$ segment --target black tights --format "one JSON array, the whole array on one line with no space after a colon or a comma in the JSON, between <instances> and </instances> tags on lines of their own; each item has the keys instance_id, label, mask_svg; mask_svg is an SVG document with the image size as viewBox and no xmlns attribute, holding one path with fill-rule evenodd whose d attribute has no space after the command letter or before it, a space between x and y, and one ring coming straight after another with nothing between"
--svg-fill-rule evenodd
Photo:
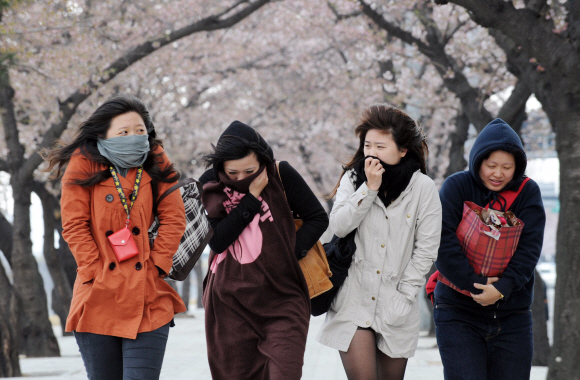
<instances>
[{"instance_id":1,"label":"black tights","mask_svg":"<svg viewBox=\"0 0 580 380\"><path fill-rule=\"evenodd\" d=\"M343 365L349 380L403 380L407 363L407 358L391 358L379 350L376 345L376 341L375 332L370 329L357 329L347 352L343 352L339 351Z\"/></svg>"}]
</instances>

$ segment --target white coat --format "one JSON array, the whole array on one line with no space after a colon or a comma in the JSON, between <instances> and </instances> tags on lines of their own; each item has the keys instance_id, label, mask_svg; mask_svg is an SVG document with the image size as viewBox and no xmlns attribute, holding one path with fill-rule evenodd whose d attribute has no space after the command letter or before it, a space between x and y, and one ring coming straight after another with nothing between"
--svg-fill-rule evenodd
<instances>
[{"instance_id":1,"label":"white coat","mask_svg":"<svg viewBox=\"0 0 580 380\"><path fill-rule=\"evenodd\" d=\"M357 248L346 280L332 303L323 325L317 337L319 343L346 352L358 326L376 331L377 347L391 358L408 358L414 355L419 335L419 296L425 282L425 277L437 255L441 233L441 204L435 184L430 178L418 171L414 173L406 189L386 208L377 195L378 191L371 191L364 182L356 191L351 178L355 172L349 171L343 176L336 194L336 201L330 216L330 227L337 236L343 237L357 227L355 242Z\"/></svg>"}]
</instances>

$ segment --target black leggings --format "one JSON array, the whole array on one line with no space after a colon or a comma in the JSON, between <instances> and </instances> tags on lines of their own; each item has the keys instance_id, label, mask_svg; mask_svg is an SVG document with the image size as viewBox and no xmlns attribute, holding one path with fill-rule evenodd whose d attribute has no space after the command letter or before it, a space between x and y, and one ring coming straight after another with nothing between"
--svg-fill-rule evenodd
<instances>
[{"instance_id":1,"label":"black leggings","mask_svg":"<svg viewBox=\"0 0 580 380\"><path fill-rule=\"evenodd\" d=\"M375 333L372 329L358 327L347 352L343 352L339 351L347 376L348 380L403 380L407 363L407 358L392 358L381 352L376 345L376 337Z\"/></svg>"}]
</instances>

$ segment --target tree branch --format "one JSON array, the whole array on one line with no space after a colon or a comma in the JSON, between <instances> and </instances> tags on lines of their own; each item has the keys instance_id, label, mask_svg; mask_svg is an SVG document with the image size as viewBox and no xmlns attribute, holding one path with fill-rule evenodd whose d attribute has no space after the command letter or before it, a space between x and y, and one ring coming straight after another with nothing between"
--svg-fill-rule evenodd
<instances>
[{"instance_id":1,"label":"tree branch","mask_svg":"<svg viewBox=\"0 0 580 380\"><path fill-rule=\"evenodd\" d=\"M507 101L503 105L501 109L498 114L498 117L502 119L512 126L516 123L519 116L523 110L525 113L525 108L527 101L532 94L532 92L524 81L518 80L515 87Z\"/></svg>"},{"instance_id":2,"label":"tree branch","mask_svg":"<svg viewBox=\"0 0 580 380\"><path fill-rule=\"evenodd\" d=\"M500 31L520 46L525 47L528 52L528 58L534 57L546 66L561 62L564 70L570 74L576 71L575 63L580 59L580 52L567 42L563 36L552 32L551 22L542 17L538 17L537 13L527 8L523 9L516 9L511 1L497 0L449 0L455 4L460 5L470 12L471 19L485 28L496 29Z\"/></svg>"},{"instance_id":3,"label":"tree branch","mask_svg":"<svg viewBox=\"0 0 580 380\"><path fill-rule=\"evenodd\" d=\"M13 35L18 35L35 33L56 30L72 29L75 25L65 25L67 26L49 27L35 28L31 29L23 30L8 31L0 32L0 35L8 36Z\"/></svg>"},{"instance_id":4,"label":"tree branch","mask_svg":"<svg viewBox=\"0 0 580 380\"><path fill-rule=\"evenodd\" d=\"M419 51L427 57L433 65L441 77L445 86L457 96L462 104L462 108L478 131L481 131L488 122L492 120L492 114L484 107L479 106L481 94L478 89L472 87L463 73L460 64L451 56L445 52L445 46L440 38L441 34L439 30L435 27L433 21L429 22L429 18L428 11L425 6L416 8L416 12L423 25L427 25L427 44L422 41L417 39L407 32L389 22L380 14L362 0L359 0L363 8L363 12L375 22L378 26L407 43L416 45Z\"/></svg>"},{"instance_id":5,"label":"tree branch","mask_svg":"<svg viewBox=\"0 0 580 380\"><path fill-rule=\"evenodd\" d=\"M443 37L443 42L442 40L443 45L447 45L449 42L457 32L458 31L464 26L466 25L468 21L462 21L464 22L459 22L450 32L445 34Z\"/></svg>"},{"instance_id":6,"label":"tree branch","mask_svg":"<svg viewBox=\"0 0 580 380\"><path fill-rule=\"evenodd\" d=\"M350 18L357 17L363 13L359 11L357 11L347 14L340 14L334 5L329 1L327 1L327 5L335 16L337 22L340 21Z\"/></svg>"},{"instance_id":7,"label":"tree branch","mask_svg":"<svg viewBox=\"0 0 580 380\"><path fill-rule=\"evenodd\" d=\"M419 39L415 37L410 33L389 22L379 13L363 0L358 0L362 8L362 12L366 15L381 28L390 34L406 43L410 45L415 45L421 50L428 50L429 46Z\"/></svg>"},{"instance_id":8,"label":"tree branch","mask_svg":"<svg viewBox=\"0 0 580 380\"><path fill-rule=\"evenodd\" d=\"M539 70L540 66L536 64L531 64L527 55L522 50L524 49L519 46L511 39L498 30L491 29L489 32L501 49L505 52L507 60L506 65L508 70L521 81L526 82L529 89L532 93L536 93L536 97L540 97L543 95L541 90L545 83L549 79L545 77L545 73L541 70Z\"/></svg>"},{"instance_id":9,"label":"tree branch","mask_svg":"<svg viewBox=\"0 0 580 380\"><path fill-rule=\"evenodd\" d=\"M201 31L212 31L227 28L236 24L272 0L260 0L254 1L242 0L218 14L207 17L166 35L155 39L150 40L135 47L109 65L101 74L99 79L95 81L91 78L65 100L59 103L61 118L57 123L53 124L45 134L39 148L50 148L66 129L70 120L75 113L79 105L85 100L98 88L108 83L131 65L167 45L180 39ZM23 175L30 177L43 160L39 152L35 152L27 160L23 168ZM247 2L248 5L230 16L221 18Z\"/></svg>"},{"instance_id":10,"label":"tree branch","mask_svg":"<svg viewBox=\"0 0 580 380\"><path fill-rule=\"evenodd\" d=\"M525 2L526 8L527 8L538 14L542 14L547 4L547 0L526 0Z\"/></svg>"}]
</instances>

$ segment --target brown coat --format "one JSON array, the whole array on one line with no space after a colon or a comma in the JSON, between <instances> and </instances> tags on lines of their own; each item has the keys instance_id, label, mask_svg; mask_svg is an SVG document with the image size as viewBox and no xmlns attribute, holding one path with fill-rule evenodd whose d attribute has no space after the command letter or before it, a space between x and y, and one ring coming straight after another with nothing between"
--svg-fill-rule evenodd
<instances>
[{"instance_id":1,"label":"brown coat","mask_svg":"<svg viewBox=\"0 0 580 380\"><path fill-rule=\"evenodd\" d=\"M179 191L174 192L158 205L158 212L161 224L154 248L150 250L147 231L153 220L151 178L144 170L139 193L131 213L131 229L140 254L119 264L107 238L107 231L115 232L124 227L126 216L112 178L88 188L70 183L75 178L85 178L105 168L89 160L77 150L71 158L62 180L62 197L61 202L63 234L76 260L78 266L72 301L65 331L88 332L134 339L138 333L152 331L170 322L175 314L186 310L184 303L176 292L160 277L156 266L168 273L172 265L172 257L178 246L185 229L185 216L184 207ZM128 200L138 171L133 167L125 178L119 177ZM171 187L173 183L159 183L159 195ZM163 166L170 162L165 153Z\"/></svg>"}]
</instances>

